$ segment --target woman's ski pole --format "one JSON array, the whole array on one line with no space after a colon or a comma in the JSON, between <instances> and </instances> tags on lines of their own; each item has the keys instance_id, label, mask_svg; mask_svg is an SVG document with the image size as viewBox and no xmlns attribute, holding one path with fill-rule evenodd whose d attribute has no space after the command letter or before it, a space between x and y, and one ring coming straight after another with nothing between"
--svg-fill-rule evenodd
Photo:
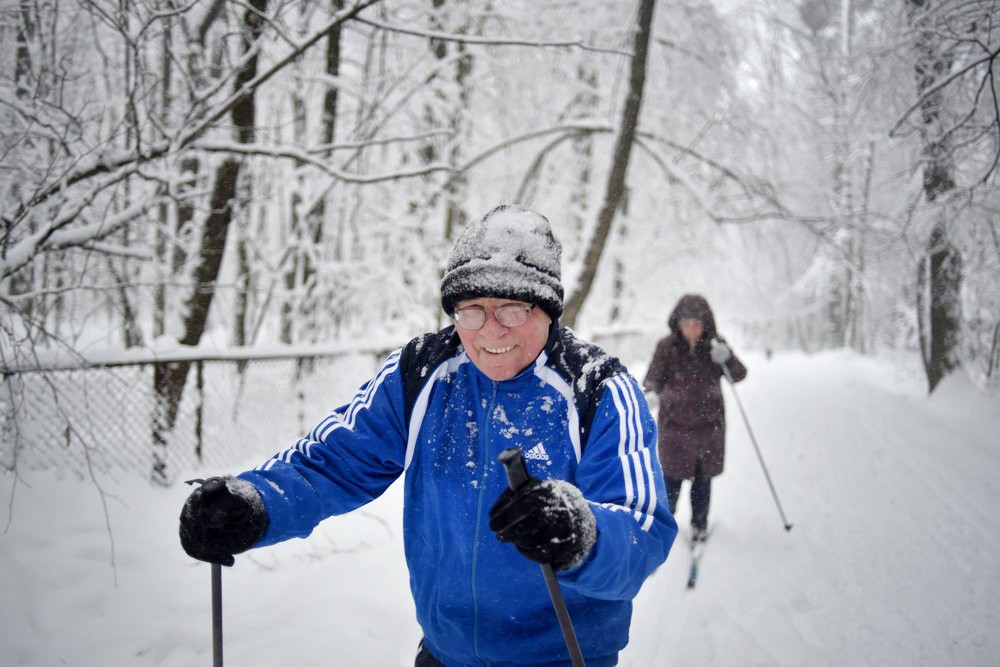
<instances>
[{"instance_id":1,"label":"woman's ski pole","mask_svg":"<svg viewBox=\"0 0 1000 667\"><path fill-rule=\"evenodd\" d=\"M550 564L540 564L547 588L560 625L561 630L570 655L573 667L586 667L565 602L558 585L555 574ZM498 458L505 468L510 488L514 491L527 481L527 474L521 454L521 448L515 447L503 451Z\"/></svg>"},{"instance_id":2,"label":"woman's ski pole","mask_svg":"<svg viewBox=\"0 0 1000 667\"><path fill-rule=\"evenodd\" d=\"M762 455L751 427L746 413L739 398L733 379L727 366L723 363L721 366L730 384L733 394L738 406L757 456L762 468L767 482L769 486L786 531L791 531L792 525L786 518Z\"/></svg>"}]
</instances>

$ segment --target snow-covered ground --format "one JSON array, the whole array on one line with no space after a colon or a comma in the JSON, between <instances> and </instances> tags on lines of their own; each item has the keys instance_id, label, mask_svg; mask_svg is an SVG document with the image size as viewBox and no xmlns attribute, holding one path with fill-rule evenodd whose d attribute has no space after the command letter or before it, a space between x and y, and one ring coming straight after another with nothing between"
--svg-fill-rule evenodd
<instances>
[{"instance_id":1,"label":"snow-covered ground","mask_svg":"<svg viewBox=\"0 0 1000 667\"><path fill-rule=\"evenodd\" d=\"M1000 396L978 393L962 375L950 378L929 398L916 369L842 352L819 354L742 355L751 375L737 387L792 530L786 533L731 391L728 395L728 470L713 484L713 533L696 590L685 589L689 555L679 539L666 564L649 579L636 601L631 643L622 655L621 665L1000 665ZM181 483L166 490L121 473L86 482L52 473L24 472L0 477L0 493L6 508L0 540L0 666L211 665L210 566L188 560L176 540L177 515L189 489ZM241 667L285 665L411 665L420 632L414 621L401 545L399 484L364 510L325 522L308 540L296 540L239 557L235 568L223 570L226 664ZM686 528L690 510L683 496L677 519ZM194 476L233 471L189 471Z\"/></svg>"}]
</instances>

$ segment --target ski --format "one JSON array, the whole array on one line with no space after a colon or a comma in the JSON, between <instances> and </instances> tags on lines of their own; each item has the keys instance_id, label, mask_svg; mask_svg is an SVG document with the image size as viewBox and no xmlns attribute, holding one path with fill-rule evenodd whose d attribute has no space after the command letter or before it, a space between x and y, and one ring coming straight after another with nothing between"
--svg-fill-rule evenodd
<instances>
[{"instance_id":1,"label":"ski","mask_svg":"<svg viewBox=\"0 0 1000 667\"><path fill-rule=\"evenodd\" d=\"M690 549L690 553L691 559L687 584L688 589L694 588L697 583L699 572L700 561L704 553L704 548L708 538L711 536L714 526L713 524L704 540L695 541L693 535L687 538Z\"/></svg>"},{"instance_id":2,"label":"ski","mask_svg":"<svg viewBox=\"0 0 1000 667\"><path fill-rule=\"evenodd\" d=\"M699 542L691 542L691 560L687 584L687 588L694 588L696 584L699 570L699 564L701 556L703 552L703 543Z\"/></svg>"}]
</instances>

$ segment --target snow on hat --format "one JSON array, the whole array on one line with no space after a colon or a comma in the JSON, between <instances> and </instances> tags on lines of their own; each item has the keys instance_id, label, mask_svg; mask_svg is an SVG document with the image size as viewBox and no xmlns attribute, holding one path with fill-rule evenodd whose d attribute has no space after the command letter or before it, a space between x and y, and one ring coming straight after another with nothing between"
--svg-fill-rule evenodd
<instances>
[{"instance_id":1,"label":"snow on hat","mask_svg":"<svg viewBox=\"0 0 1000 667\"><path fill-rule=\"evenodd\" d=\"M549 221L541 214L520 206L505 204L492 209L482 219L467 226L457 240L449 258L441 286L441 301L445 312L452 316L456 304L462 300L487 297L516 300L538 305L555 320L561 315L563 307L563 289L561 283L561 245L552 233Z\"/></svg>"}]
</instances>

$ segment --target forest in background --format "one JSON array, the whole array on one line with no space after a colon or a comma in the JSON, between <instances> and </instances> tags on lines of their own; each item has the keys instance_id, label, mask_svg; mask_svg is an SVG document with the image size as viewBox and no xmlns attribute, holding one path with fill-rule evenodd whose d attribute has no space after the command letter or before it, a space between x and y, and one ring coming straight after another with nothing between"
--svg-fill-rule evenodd
<instances>
[{"instance_id":1,"label":"forest in background","mask_svg":"<svg viewBox=\"0 0 1000 667\"><path fill-rule=\"evenodd\" d=\"M959 364L981 385L997 386L1000 361L1000 105L997 94L1000 4L994 0L597 1L397 0L147 0L143 2L3 0L0 15L0 217L0 364L7 369L38 367L54 349L86 359L88 351L177 345L252 348L362 340L376 333L404 338L445 325L437 296L441 273L452 242L464 224L501 202L520 202L547 215L564 247L565 323L584 330L662 329L669 307L683 291L702 291L750 345L804 349L909 350L923 358L930 389ZM180 363L154 380L164 402L177 401L189 369Z\"/></svg>"}]
</instances>

